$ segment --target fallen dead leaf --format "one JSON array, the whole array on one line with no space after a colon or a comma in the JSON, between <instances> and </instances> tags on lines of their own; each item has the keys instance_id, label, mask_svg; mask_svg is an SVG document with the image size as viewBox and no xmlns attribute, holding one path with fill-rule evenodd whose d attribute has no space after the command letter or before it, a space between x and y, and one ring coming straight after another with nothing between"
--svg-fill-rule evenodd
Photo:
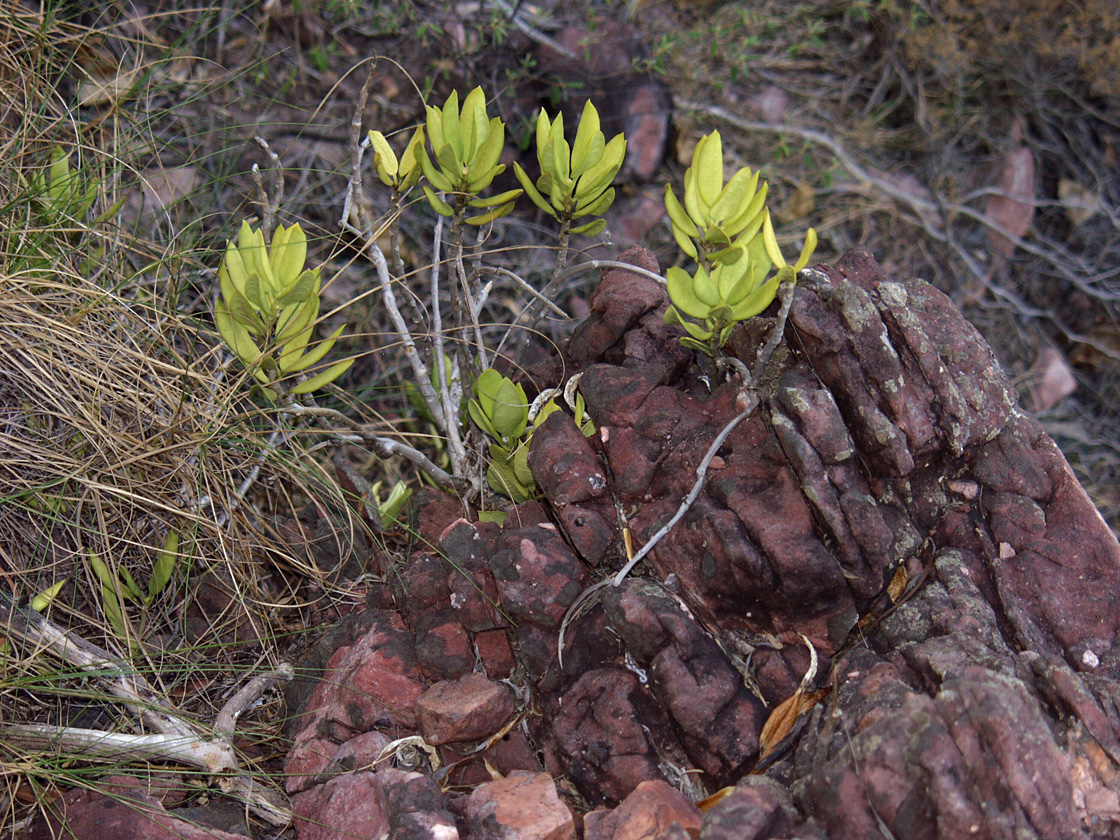
<instances>
[{"instance_id":1,"label":"fallen dead leaf","mask_svg":"<svg viewBox=\"0 0 1120 840\"><path fill-rule=\"evenodd\" d=\"M1045 345L1039 351L1036 360L1028 373L1031 408L1035 411L1046 411L1076 390L1077 382L1072 368L1062 353L1051 345Z\"/></svg>"},{"instance_id":2,"label":"fallen dead leaf","mask_svg":"<svg viewBox=\"0 0 1120 840\"><path fill-rule=\"evenodd\" d=\"M109 74L91 73L78 89L78 101L81 106L88 107L114 103L127 93L131 91L140 73L137 69L129 70L121 69Z\"/></svg>"},{"instance_id":3,"label":"fallen dead leaf","mask_svg":"<svg viewBox=\"0 0 1120 840\"><path fill-rule=\"evenodd\" d=\"M780 122L788 109L790 100L786 91L776 85L770 84L748 101L748 107L759 115L764 121L774 123Z\"/></svg>"},{"instance_id":4,"label":"fallen dead leaf","mask_svg":"<svg viewBox=\"0 0 1120 840\"><path fill-rule=\"evenodd\" d=\"M1024 236L1030 228L1034 213L1035 180L1036 166L1033 152L1025 145L1017 143L1004 154L1000 176L996 187L1002 194L989 196L985 213L988 219L1017 238ZM988 238L994 250L1008 258L1016 248L1012 239L995 230L988 230ZM1017 121L1012 130L1012 137L1017 140L1021 135L1021 121Z\"/></svg>"},{"instance_id":5,"label":"fallen dead leaf","mask_svg":"<svg viewBox=\"0 0 1120 840\"><path fill-rule=\"evenodd\" d=\"M1093 217L1100 211L1100 201L1096 194L1078 182L1071 179L1064 178L1059 180L1057 192L1059 201L1072 225L1076 227Z\"/></svg>"}]
</instances>

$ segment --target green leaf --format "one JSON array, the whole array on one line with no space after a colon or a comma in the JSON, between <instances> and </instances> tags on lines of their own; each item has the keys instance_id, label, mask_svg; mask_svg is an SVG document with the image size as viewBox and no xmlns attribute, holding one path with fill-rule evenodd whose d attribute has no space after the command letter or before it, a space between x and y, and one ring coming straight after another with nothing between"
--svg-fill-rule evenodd
<instances>
[{"instance_id":1,"label":"green leaf","mask_svg":"<svg viewBox=\"0 0 1120 840\"><path fill-rule=\"evenodd\" d=\"M400 178L398 189L403 192L415 185L422 173L421 159L424 140L424 131L422 127L418 127L413 134L401 157L399 166Z\"/></svg>"},{"instance_id":2,"label":"green leaf","mask_svg":"<svg viewBox=\"0 0 1120 840\"><path fill-rule=\"evenodd\" d=\"M756 316L770 306L776 296L780 279L779 275L775 275L771 280L761 285L738 305L733 309L733 317L736 322Z\"/></svg>"},{"instance_id":3,"label":"green leaf","mask_svg":"<svg viewBox=\"0 0 1120 840\"><path fill-rule=\"evenodd\" d=\"M584 235L590 237L598 236L605 230L607 223L605 219L600 218L586 224L574 228L569 231L569 235Z\"/></svg>"},{"instance_id":4,"label":"green leaf","mask_svg":"<svg viewBox=\"0 0 1120 840\"><path fill-rule=\"evenodd\" d=\"M703 327L692 322L682 319L679 324L695 339L702 341L707 341L711 339L714 334L714 330L709 327Z\"/></svg>"},{"instance_id":5,"label":"green leaf","mask_svg":"<svg viewBox=\"0 0 1120 840\"><path fill-rule=\"evenodd\" d=\"M814 228L809 228L806 235L806 239L801 253L793 268L794 276L807 266L810 259L817 245L817 234Z\"/></svg>"},{"instance_id":6,"label":"green leaf","mask_svg":"<svg viewBox=\"0 0 1120 840\"><path fill-rule=\"evenodd\" d=\"M291 394L298 395L310 393L332 382L344 373L354 362L356 358L350 358L336 363L314 377L289 389Z\"/></svg>"},{"instance_id":7,"label":"green leaf","mask_svg":"<svg viewBox=\"0 0 1120 840\"><path fill-rule=\"evenodd\" d=\"M705 355L712 356L712 351L710 347L707 343L686 336L679 339L682 346L704 353Z\"/></svg>"},{"instance_id":8,"label":"green leaf","mask_svg":"<svg viewBox=\"0 0 1120 840\"><path fill-rule=\"evenodd\" d=\"M102 584L102 608L111 627L119 638L123 640L129 638L127 627L118 594L115 588Z\"/></svg>"},{"instance_id":9,"label":"green leaf","mask_svg":"<svg viewBox=\"0 0 1120 840\"><path fill-rule=\"evenodd\" d=\"M306 301L312 294L318 295L317 282L319 278L319 269L309 269L302 272L295 283L277 302L281 307L286 307Z\"/></svg>"},{"instance_id":10,"label":"green leaf","mask_svg":"<svg viewBox=\"0 0 1120 840\"><path fill-rule=\"evenodd\" d=\"M478 510L477 515L478 521L483 522L492 522L502 527L509 515L506 511L494 510Z\"/></svg>"},{"instance_id":11,"label":"green leaf","mask_svg":"<svg viewBox=\"0 0 1120 840\"><path fill-rule=\"evenodd\" d=\"M684 182L683 204L689 216L695 223L700 230L708 225L706 212L701 207L696 174L693 167L685 171Z\"/></svg>"},{"instance_id":12,"label":"green leaf","mask_svg":"<svg viewBox=\"0 0 1120 840\"><path fill-rule=\"evenodd\" d=\"M775 266L779 268L784 267L786 263L778 245L768 209L765 209L764 215L761 238L767 254L770 258Z\"/></svg>"},{"instance_id":13,"label":"green leaf","mask_svg":"<svg viewBox=\"0 0 1120 840\"><path fill-rule=\"evenodd\" d=\"M478 198L472 199L469 203L470 206L476 208L485 208L492 207L516 200L522 193L522 189L513 189L485 199Z\"/></svg>"},{"instance_id":14,"label":"green leaf","mask_svg":"<svg viewBox=\"0 0 1120 840\"><path fill-rule=\"evenodd\" d=\"M235 292L230 300L226 301L229 313L236 323L245 329L249 333L258 337L264 336L268 326L247 299L239 293Z\"/></svg>"},{"instance_id":15,"label":"green leaf","mask_svg":"<svg viewBox=\"0 0 1120 840\"><path fill-rule=\"evenodd\" d=\"M685 270L674 265L666 271L667 290L673 304L682 312L701 321L708 317L711 307L698 298L693 289L693 279Z\"/></svg>"},{"instance_id":16,"label":"green leaf","mask_svg":"<svg viewBox=\"0 0 1120 840\"><path fill-rule=\"evenodd\" d=\"M380 180L387 186L392 187L396 185L399 168L397 157L383 134L379 131L370 130L368 134L371 146L374 151L373 164Z\"/></svg>"},{"instance_id":17,"label":"green leaf","mask_svg":"<svg viewBox=\"0 0 1120 840\"><path fill-rule=\"evenodd\" d=\"M724 265L730 265L739 261L744 254L744 249L738 245L734 245L709 254L708 258L714 263L718 263Z\"/></svg>"},{"instance_id":18,"label":"green leaf","mask_svg":"<svg viewBox=\"0 0 1120 840\"><path fill-rule=\"evenodd\" d=\"M489 183L482 183L475 188L474 183L482 180L485 176L491 178L503 170L497 169L502 151L504 147L504 127L500 119L496 117L490 123L489 130L483 144L479 147L468 172L467 179L471 183L472 191L477 191L486 187Z\"/></svg>"},{"instance_id":19,"label":"green leaf","mask_svg":"<svg viewBox=\"0 0 1120 840\"><path fill-rule=\"evenodd\" d=\"M270 259L276 292L285 291L297 282L303 271L307 255L307 238L300 225L296 223L287 228L279 226L274 234L270 252Z\"/></svg>"},{"instance_id":20,"label":"green leaf","mask_svg":"<svg viewBox=\"0 0 1120 840\"><path fill-rule=\"evenodd\" d=\"M96 576L102 585L111 587L115 589L117 585L117 581L115 577L97 554L89 551L88 556L90 564Z\"/></svg>"},{"instance_id":21,"label":"green leaf","mask_svg":"<svg viewBox=\"0 0 1120 840\"><path fill-rule=\"evenodd\" d=\"M675 241L684 253L693 259L698 259L698 252L695 245L682 230L675 225L671 225L671 231Z\"/></svg>"},{"instance_id":22,"label":"green leaf","mask_svg":"<svg viewBox=\"0 0 1120 840\"><path fill-rule=\"evenodd\" d=\"M536 483L528 462L529 448L528 443L522 442L512 453L511 463L515 477L521 486L527 488L535 488Z\"/></svg>"},{"instance_id":23,"label":"green leaf","mask_svg":"<svg viewBox=\"0 0 1120 840\"><path fill-rule=\"evenodd\" d=\"M613 203L615 196L615 191L613 187L610 187L600 196L584 205L577 205L575 212L572 213L573 218L577 218L589 215L601 216L608 210Z\"/></svg>"},{"instance_id":24,"label":"green leaf","mask_svg":"<svg viewBox=\"0 0 1120 840\"><path fill-rule=\"evenodd\" d=\"M274 339L276 345L290 348L313 324L317 320L320 307L320 299L317 288L315 293L311 295L302 303L285 307L277 318Z\"/></svg>"},{"instance_id":25,"label":"green leaf","mask_svg":"<svg viewBox=\"0 0 1120 840\"><path fill-rule=\"evenodd\" d=\"M466 144L469 131L468 125L473 122L475 127L475 134L474 141L479 144L484 138L478 133L478 129L483 129L489 121L486 112L486 96L481 86L477 86L468 93L463 102L460 120L464 150L463 159L468 158L470 154Z\"/></svg>"},{"instance_id":26,"label":"green leaf","mask_svg":"<svg viewBox=\"0 0 1120 840\"><path fill-rule=\"evenodd\" d=\"M463 148L462 157L464 164L469 164L475 159L483 145L488 141L488 134L494 127L494 121L488 119L483 95L471 100L477 90L481 95L481 88L477 88L468 95L464 102L460 122L462 134ZM500 119L496 118L498 126L502 125Z\"/></svg>"},{"instance_id":27,"label":"green leaf","mask_svg":"<svg viewBox=\"0 0 1120 840\"><path fill-rule=\"evenodd\" d=\"M453 90L447 100L441 112L441 123L444 146L450 146L457 160L462 161L463 157L463 148L459 109L459 102L457 90ZM433 145L439 155L441 147Z\"/></svg>"},{"instance_id":28,"label":"green leaf","mask_svg":"<svg viewBox=\"0 0 1120 840\"><path fill-rule=\"evenodd\" d=\"M739 213L727 221L723 226L732 236L738 235L757 218L760 226L762 218L758 218L764 206L768 191L768 183L763 182L760 189L756 186L760 175L756 171L750 180L749 189L752 198L742 207Z\"/></svg>"},{"instance_id":29,"label":"green leaf","mask_svg":"<svg viewBox=\"0 0 1120 840\"><path fill-rule=\"evenodd\" d=\"M599 194L612 183L625 159L626 143L624 136L620 134L612 138L605 148L600 161L579 176L574 195L581 198Z\"/></svg>"},{"instance_id":30,"label":"green leaf","mask_svg":"<svg viewBox=\"0 0 1120 840\"><path fill-rule=\"evenodd\" d=\"M491 461L487 471L488 484L494 492L507 496L516 504L520 504L532 498L535 485L527 486L518 479L517 472L513 464L513 456L503 447L493 444L490 449Z\"/></svg>"},{"instance_id":31,"label":"green leaf","mask_svg":"<svg viewBox=\"0 0 1120 840\"><path fill-rule=\"evenodd\" d=\"M159 555L153 566L152 572L148 580L148 595L146 601L149 603L165 590L173 576L178 559L179 535L176 531L169 531Z\"/></svg>"},{"instance_id":32,"label":"green leaf","mask_svg":"<svg viewBox=\"0 0 1120 840\"><path fill-rule=\"evenodd\" d=\"M397 481L385 502L377 504L383 530L387 530L397 523L401 512L413 492L404 482Z\"/></svg>"},{"instance_id":33,"label":"green leaf","mask_svg":"<svg viewBox=\"0 0 1120 840\"><path fill-rule=\"evenodd\" d=\"M481 215L466 218L464 221L468 224L474 226L480 226L491 222L512 212L516 202L511 201L509 203L493 209L486 213Z\"/></svg>"},{"instance_id":34,"label":"green leaf","mask_svg":"<svg viewBox=\"0 0 1120 840\"><path fill-rule=\"evenodd\" d=\"M426 148L421 148L421 169L424 175L432 185L440 192L452 192L458 184L452 182L450 178L438 169L435 166L429 156Z\"/></svg>"},{"instance_id":35,"label":"green leaf","mask_svg":"<svg viewBox=\"0 0 1120 840\"><path fill-rule=\"evenodd\" d=\"M523 387L504 377L494 398L494 406L490 418L495 429L505 438L511 440L517 439L524 433L528 420L529 405Z\"/></svg>"},{"instance_id":36,"label":"green leaf","mask_svg":"<svg viewBox=\"0 0 1120 840\"><path fill-rule=\"evenodd\" d=\"M693 158L693 166L701 205L707 212L719 197L723 186L723 160L720 135L717 130L699 140Z\"/></svg>"},{"instance_id":37,"label":"green leaf","mask_svg":"<svg viewBox=\"0 0 1120 840\"><path fill-rule=\"evenodd\" d=\"M739 216L751 203L751 191L752 174L750 168L744 168L735 174L717 197L710 209L710 217L713 223L721 225L729 219ZM757 174L753 178L757 182Z\"/></svg>"},{"instance_id":38,"label":"green leaf","mask_svg":"<svg viewBox=\"0 0 1120 840\"><path fill-rule=\"evenodd\" d=\"M709 274L703 267L699 267L692 279L692 288L694 296L700 301L710 307L717 307L721 301L718 287Z\"/></svg>"},{"instance_id":39,"label":"green leaf","mask_svg":"<svg viewBox=\"0 0 1120 840\"><path fill-rule=\"evenodd\" d=\"M457 190L464 180L463 164L462 160L452 145L448 143L439 149L437 155L440 168Z\"/></svg>"},{"instance_id":40,"label":"green leaf","mask_svg":"<svg viewBox=\"0 0 1120 840\"><path fill-rule=\"evenodd\" d=\"M31 599L30 606L33 611L41 613L52 603L64 586L68 579L64 578L36 595Z\"/></svg>"},{"instance_id":41,"label":"green leaf","mask_svg":"<svg viewBox=\"0 0 1120 840\"><path fill-rule=\"evenodd\" d=\"M143 603L143 593L127 568L121 565L118 570L119 578L127 590L121 594L134 602Z\"/></svg>"},{"instance_id":42,"label":"green leaf","mask_svg":"<svg viewBox=\"0 0 1120 840\"><path fill-rule=\"evenodd\" d=\"M345 327L343 324L335 330L329 337L319 342L314 349L302 356L288 359L287 354L282 355L280 359L280 372L287 375L300 372L318 363L333 346Z\"/></svg>"},{"instance_id":43,"label":"green leaf","mask_svg":"<svg viewBox=\"0 0 1120 840\"><path fill-rule=\"evenodd\" d=\"M477 400L470 400L468 403L468 412L473 422L486 434L491 438L497 440L501 437Z\"/></svg>"},{"instance_id":44,"label":"green leaf","mask_svg":"<svg viewBox=\"0 0 1120 840\"><path fill-rule=\"evenodd\" d=\"M598 112L589 99L585 104L571 151L571 167L573 172L580 172L588 160L596 135L602 136L600 130L600 121Z\"/></svg>"},{"instance_id":45,"label":"green leaf","mask_svg":"<svg viewBox=\"0 0 1120 840\"><path fill-rule=\"evenodd\" d=\"M423 189L433 209L440 215L446 217L451 217L455 214L451 206L444 201L427 185L423 185Z\"/></svg>"},{"instance_id":46,"label":"green leaf","mask_svg":"<svg viewBox=\"0 0 1120 840\"><path fill-rule=\"evenodd\" d=\"M532 183L529 177L517 162L514 162L514 172L518 180L521 184L525 192L536 206L547 214L556 219L557 213L543 197L537 189Z\"/></svg>"},{"instance_id":47,"label":"green leaf","mask_svg":"<svg viewBox=\"0 0 1120 840\"><path fill-rule=\"evenodd\" d=\"M694 238L699 238L700 234L696 225L676 197L671 185L666 184L665 191L665 206L671 222L674 228L679 228L684 235ZM695 259L695 247L690 255Z\"/></svg>"},{"instance_id":48,"label":"green leaf","mask_svg":"<svg viewBox=\"0 0 1120 840\"><path fill-rule=\"evenodd\" d=\"M426 106L426 120L427 136L433 150L440 148L446 142L442 128L442 111L432 106Z\"/></svg>"}]
</instances>

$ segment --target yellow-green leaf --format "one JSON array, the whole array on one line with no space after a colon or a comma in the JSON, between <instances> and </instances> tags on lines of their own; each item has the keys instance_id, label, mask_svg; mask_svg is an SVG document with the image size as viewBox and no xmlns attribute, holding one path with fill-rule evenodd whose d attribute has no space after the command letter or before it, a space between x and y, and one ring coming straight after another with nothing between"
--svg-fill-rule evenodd
<instances>
[{"instance_id":1,"label":"yellow-green leaf","mask_svg":"<svg viewBox=\"0 0 1120 840\"><path fill-rule=\"evenodd\" d=\"M356 358L350 358L334 364L316 376L291 388L290 393L297 395L310 393L332 382L344 373L354 362Z\"/></svg>"},{"instance_id":2,"label":"yellow-green leaf","mask_svg":"<svg viewBox=\"0 0 1120 840\"><path fill-rule=\"evenodd\" d=\"M167 587L174 573L178 558L179 534L175 531L169 531L159 555L153 566L152 573L148 580L148 596L147 600L149 603Z\"/></svg>"},{"instance_id":3,"label":"yellow-green leaf","mask_svg":"<svg viewBox=\"0 0 1120 840\"><path fill-rule=\"evenodd\" d=\"M280 363L280 369L283 374L298 373L319 362L333 346L345 327L344 325L338 328L327 338L319 342L314 349L303 356L289 359L287 354L281 356Z\"/></svg>"},{"instance_id":4,"label":"yellow-green leaf","mask_svg":"<svg viewBox=\"0 0 1120 840\"><path fill-rule=\"evenodd\" d=\"M569 233L572 235L584 235L590 237L598 236L606 227L607 223L605 219L600 218L583 225L579 226L570 230Z\"/></svg>"},{"instance_id":5,"label":"yellow-green leaf","mask_svg":"<svg viewBox=\"0 0 1120 840\"><path fill-rule=\"evenodd\" d=\"M396 186L399 165L396 156L384 135L379 131L370 130L368 135L371 146L374 151L373 164L380 180L387 186Z\"/></svg>"},{"instance_id":6,"label":"yellow-green leaf","mask_svg":"<svg viewBox=\"0 0 1120 840\"><path fill-rule=\"evenodd\" d=\"M518 163L514 162L514 172L518 180L521 184L525 192L536 206L549 215L555 218L558 214L543 197L537 189L532 183L529 177Z\"/></svg>"},{"instance_id":7,"label":"yellow-green leaf","mask_svg":"<svg viewBox=\"0 0 1120 840\"><path fill-rule=\"evenodd\" d=\"M722 191L723 181L723 162L720 133L716 131L699 140L693 158L693 165L699 197L702 202L702 207L706 210L714 204Z\"/></svg>"},{"instance_id":8,"label":"yellow-green leaf","mask_svg":"<svg viewBox=\"0 0 1120 840\"><path fill-rule=\"evenodd\" d=\"M421 166L423 174L436 189L441 192L451 192L456 186L449 177L440 171L433 163L428 153L426 148L421 148Z\"/></svg>"},{"instance_id":9,"label":"yellow-green leaf","mask_svg":"<svg viewBox=\"0 0 1120 840\"><path fill-rule=\"evenodd\" d=\"M466 223L473 226L480 226L491 222L512 212L515 203L511 201L507 204L492 209L487 213L465 219Z\"/></svg>"},{"instance_id":10,"label":"yellow-green leaf","mask_svg":"<svg viewBox=\"0 0 1120 840\"><path fill-rule=\"evenodd\" d=\"M444 201L427 185L423 185L423 189L433 209L439 214L445 217L450 217L454 215L454 211L450 205Z\"/></svg>"},{"instance_id":11,"label":"yellow-green leaf","mask_svg":"<svg viewBox=\"0 0 1120 840\"><path fill-rule=\"evenodd\" d=\"M39 593L32 598L30 604L31 609L40 613L48 607L52 603L68 580L64 579L58 582Z\"/></svg>"}]
</instances>

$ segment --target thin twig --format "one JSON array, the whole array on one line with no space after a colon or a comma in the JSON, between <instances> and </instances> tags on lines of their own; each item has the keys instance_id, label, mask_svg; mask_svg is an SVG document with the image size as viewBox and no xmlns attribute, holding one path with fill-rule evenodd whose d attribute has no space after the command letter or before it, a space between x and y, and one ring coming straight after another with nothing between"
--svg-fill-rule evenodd
<instances>
[{"instance_id":1,"label":"thin twig","mask_svg":"<svg viewBox=\"0 0 1120 840\"><path fill-rule=\"evenodd\" d=\"M571 316L549 299L532 287L529 283L513 272L503 268L492 266L485 266L471 274L471 280L482 274L492 274L510 279L526 293L535 298L544 306L551 310L555 315L566 320L571 320Z\"/></svg>"},{"instance_id":2,"label":"thin twig","mask_svg":"<svg viewBox=\"0 0 1120 840\"><path fill-rule=\"evenodd\" d=\"M285 190L285 182L282 165L279 157L271 148L267 141L262 137L258 135L253 139L263 150L270 160L274 174L273 192L271 198L266 192L260 179L259 168L255 163L252 168L254 180L261 195L261 203L264 214L262 222L262 229L266 240L270 240L275 222L275 215L283 201Z\"/></svg>"},{"instance_id":3,"label":"thin twig","mask_svg":"<svg viewBox=\"0 0 1120 840\"><path fill-rule=\"evenodd\" d=\"M758 355L749 380L745 382L738 398L743 406L739 414L727 423L712 443L697 469L694 485L670 520L657 531L611 581L614 586L620 585L635 565L646 557L688 511L701 492L711 462L734 429L754 412L760 401L757 389L769 360L782 338L794 296L794 283L782 283L779 289L781 303L778 316L766 343Z\"/></svg>"},{"instance_id":4,"label":"thin twig","mask_svg":"<svg viewBox=\"0 0 1120 840\"><path fill-rule=\"evenodd\" d=\"M345 426L352 431L364 443L374 448L378 455L383 458L398 456L405 458L442 485L448 487L463 487L467 482L466 478L453 476L435 464L422 453L410 446L392 438L379 436L365 429L357 422L334 409L313 405L305 405L294 403L281 407L280 412L291 415L327 419ZM341 435L337 430L321 426L323 430L353 442L353 438Z\"/></svg>"},{"instance_id":5,"label":"thin twig","mask_svg":"<svg viewBox=\"0 0 1120 840\"><path fill-rule=\"evenodd\" d=\"M467 466L466 449L460 431L462 392L462 372L457 356L451 359L451 372L447 369L440 300L440 279L441 253L444 217L438 214L433 234L433 257L430 278L430 292L433 333L434 363L436 367L439 390L438 394L445 416L449 419L446 432L450 451L459 452L461 458L457 467L453 467L458 475L464 475Z\"/></svg>"},{"instance_id":6,"label":"thin twig","mask_svg":"<svg viewBox=\"0 0 1120 840\"><path fill-rule=\"evenodd\" d=\"M560 280L565 280L583 272L598 269L615 268L624 270L658 282L662 286L666 285L665 278L656 273L628 263L614 260L590 260L573 265L558 276Z\"/></svg>"},{"instance_id":7,"label":"thin twig","mask_svg":"<svg viewBox=\"0 0 1120 840\"><path fill-rule=\"evenodd\" d=\"M519 13L519 9L512 7L504 0L489 0L496 6L505 11L511 23L520 30L532 40L553 50L566 58L575 61L579 61L579 56L549 36L534 27L524 20Z\"/></svg>"},{"instance_id":8,"label":"thin twig","mask_svg":"<svg viewBox=\"0 0 1120 840\"><path fill-rule=\"evenodd\" d=\"M413 379L439 430L447 437L453 471L460 476L467 462L465 449L460 442L456 445L457 429L453 428L452 419L445 411L431 382L429 369L417 351L416 343L398 307L385 257L377 243L365 205L361 170L362 146L360 138L362 119L374 77L372 67L360 92L351 125L352 171L342 217L340 223L343 228L355 232L363 239L365 251L377 273L382 299L402 343L405 354L413 371ZM356 206L361 229L357 230L349 222L351 206Z\"/></svg>"},{"instance_id":9,"label":"thin twig","mask_svg":"<svg viewBox=\"0 0 1120 840\"><path fill-rule=\"evenodd\" d=\"M612 586L619 586L636 564L646 557L688 511L702 490L708 469L712 461L729 436L740 423L751 415L759 403L759 397L754 391L746 392L745 405L741 412L725 425L712 443L697 469L696 474L697 478L692 488L670 520L662 526L611 580Z\"/></svg>"},{"instance_id":10,"label":"thin twig","mask_svg":"<svg viewBox=\"0 0 1120 840\"><path fill-rule=\"evenodd\" d=\"M224 704L214 720L213 729L219 734L230 738L234 735L238 718L274 684L279 681L289 682L294 676L294 671L291 665L283 662L278 668L255 677L246 684Z\"/></svg>"}]
</instances>

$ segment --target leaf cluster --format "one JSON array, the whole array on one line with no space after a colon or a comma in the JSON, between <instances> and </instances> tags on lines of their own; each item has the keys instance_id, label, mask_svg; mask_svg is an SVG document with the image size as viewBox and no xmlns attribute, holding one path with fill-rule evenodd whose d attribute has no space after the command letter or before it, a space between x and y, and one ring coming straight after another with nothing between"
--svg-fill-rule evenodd
<instances>
[{"instance_id":1,"label":"leaf cluster","mask_svg":"<svg viewBox=\"0 0 1120 840\"><path fill-rule=\"evenodd\" d=\"M625 159L626 143L624 135L617 135L607 142L600 128L600 118L594 105L588 100L585 105L573 144L569 145L564 136L563 114L559 114L551 122L543 108L538 117L536 128L536 151L541 173L535 184L519 164L514 163L514 171L525 192L537 207L565 225L576 219L588 216L602 216L614 201L615 191L611 185ZM598 235L605 227L606 221L600 218L568 230L572 234Z\"/></svg>"},{"instance_id":2,"label":"leaf cluster","mask_svg":"<svg viewBox=\"0 0 1120 840\"><path fill-rule=\"evenodd\" d=\"M341 334L343 326L308 350L320 309L321 276L319 269L306 269L307 239L299 224L277 228L270 245L265 242L263 232L243 222L237 240L229 242L219 273L221 296L216 305L215 320L220 333L227 344L263 387L262 391L272 401L279 399L275 384L280 378L300 373L321 361ZM316 375L287 389L292 395L310 393L337 379L353 363L352 358L331 365Z\"/></svg>"},{"instance_id":3,"label":"leaf cluster","mask_svg":"<svg viewBox=\"0 0 1120 840\"><path fill-rule=\"evenodd\" d=\"M507 496L518 504L532 499L536 492L536 483L528 464L529 436L524 437L529 420L529 404L524 389L493 368L489 368L481 373L474 385L475 396L468 401L468 412L472 420L490 439L489 449L490 461L487 471L487 481L492 491Z\"/></svg>"},{"instance_id":4,"label":"leaf cluster","mask_svg":"<svg viewBox=\"0 0 1120 840\"><path fill-rule=\"evenodd\" d=\"M721 140L718 131L701 138L697 145L689 169L685 172L683 204L668 184L664 199L674 237L681 249L698 263L693 274L677 266L667 270L667 288L672 304L664 317L667 323L680 324L688 334L681 343L712 356L718 355L737 323L763 312L772 302L782 281L792 281L807 264L816 243L816 231L809 229L805 246L796 264L789 267L780 252L766 201L768 184L759 182L759 173L743 167L725 183ZM769 277L775 265L779 271Z\"/></svg>"},{"instance_id":5,"label":"leaf cluster","mask_svg":"<svg viewBox=\"0 0 1120 840\"><path fill-rule=\"evenodd\" d=\"M425 193L435 212L446 217L453 217L457 210L436 193L456 193L458 209L473 208L484 212L465 218L466 223L475 226L483 225L511 212L522 190L510 190L488 198L477 197L506 168L499 161L504 145L505 125L499 117L488 117L485 95L480 87L476 87L465 98L460 109L457 91L453 91L442 108L427 106L426 127L434 158L429 155L427 147L421 144L421 163L423 174L432 186L424 185Z\"/></svg>"}]
</instances>

